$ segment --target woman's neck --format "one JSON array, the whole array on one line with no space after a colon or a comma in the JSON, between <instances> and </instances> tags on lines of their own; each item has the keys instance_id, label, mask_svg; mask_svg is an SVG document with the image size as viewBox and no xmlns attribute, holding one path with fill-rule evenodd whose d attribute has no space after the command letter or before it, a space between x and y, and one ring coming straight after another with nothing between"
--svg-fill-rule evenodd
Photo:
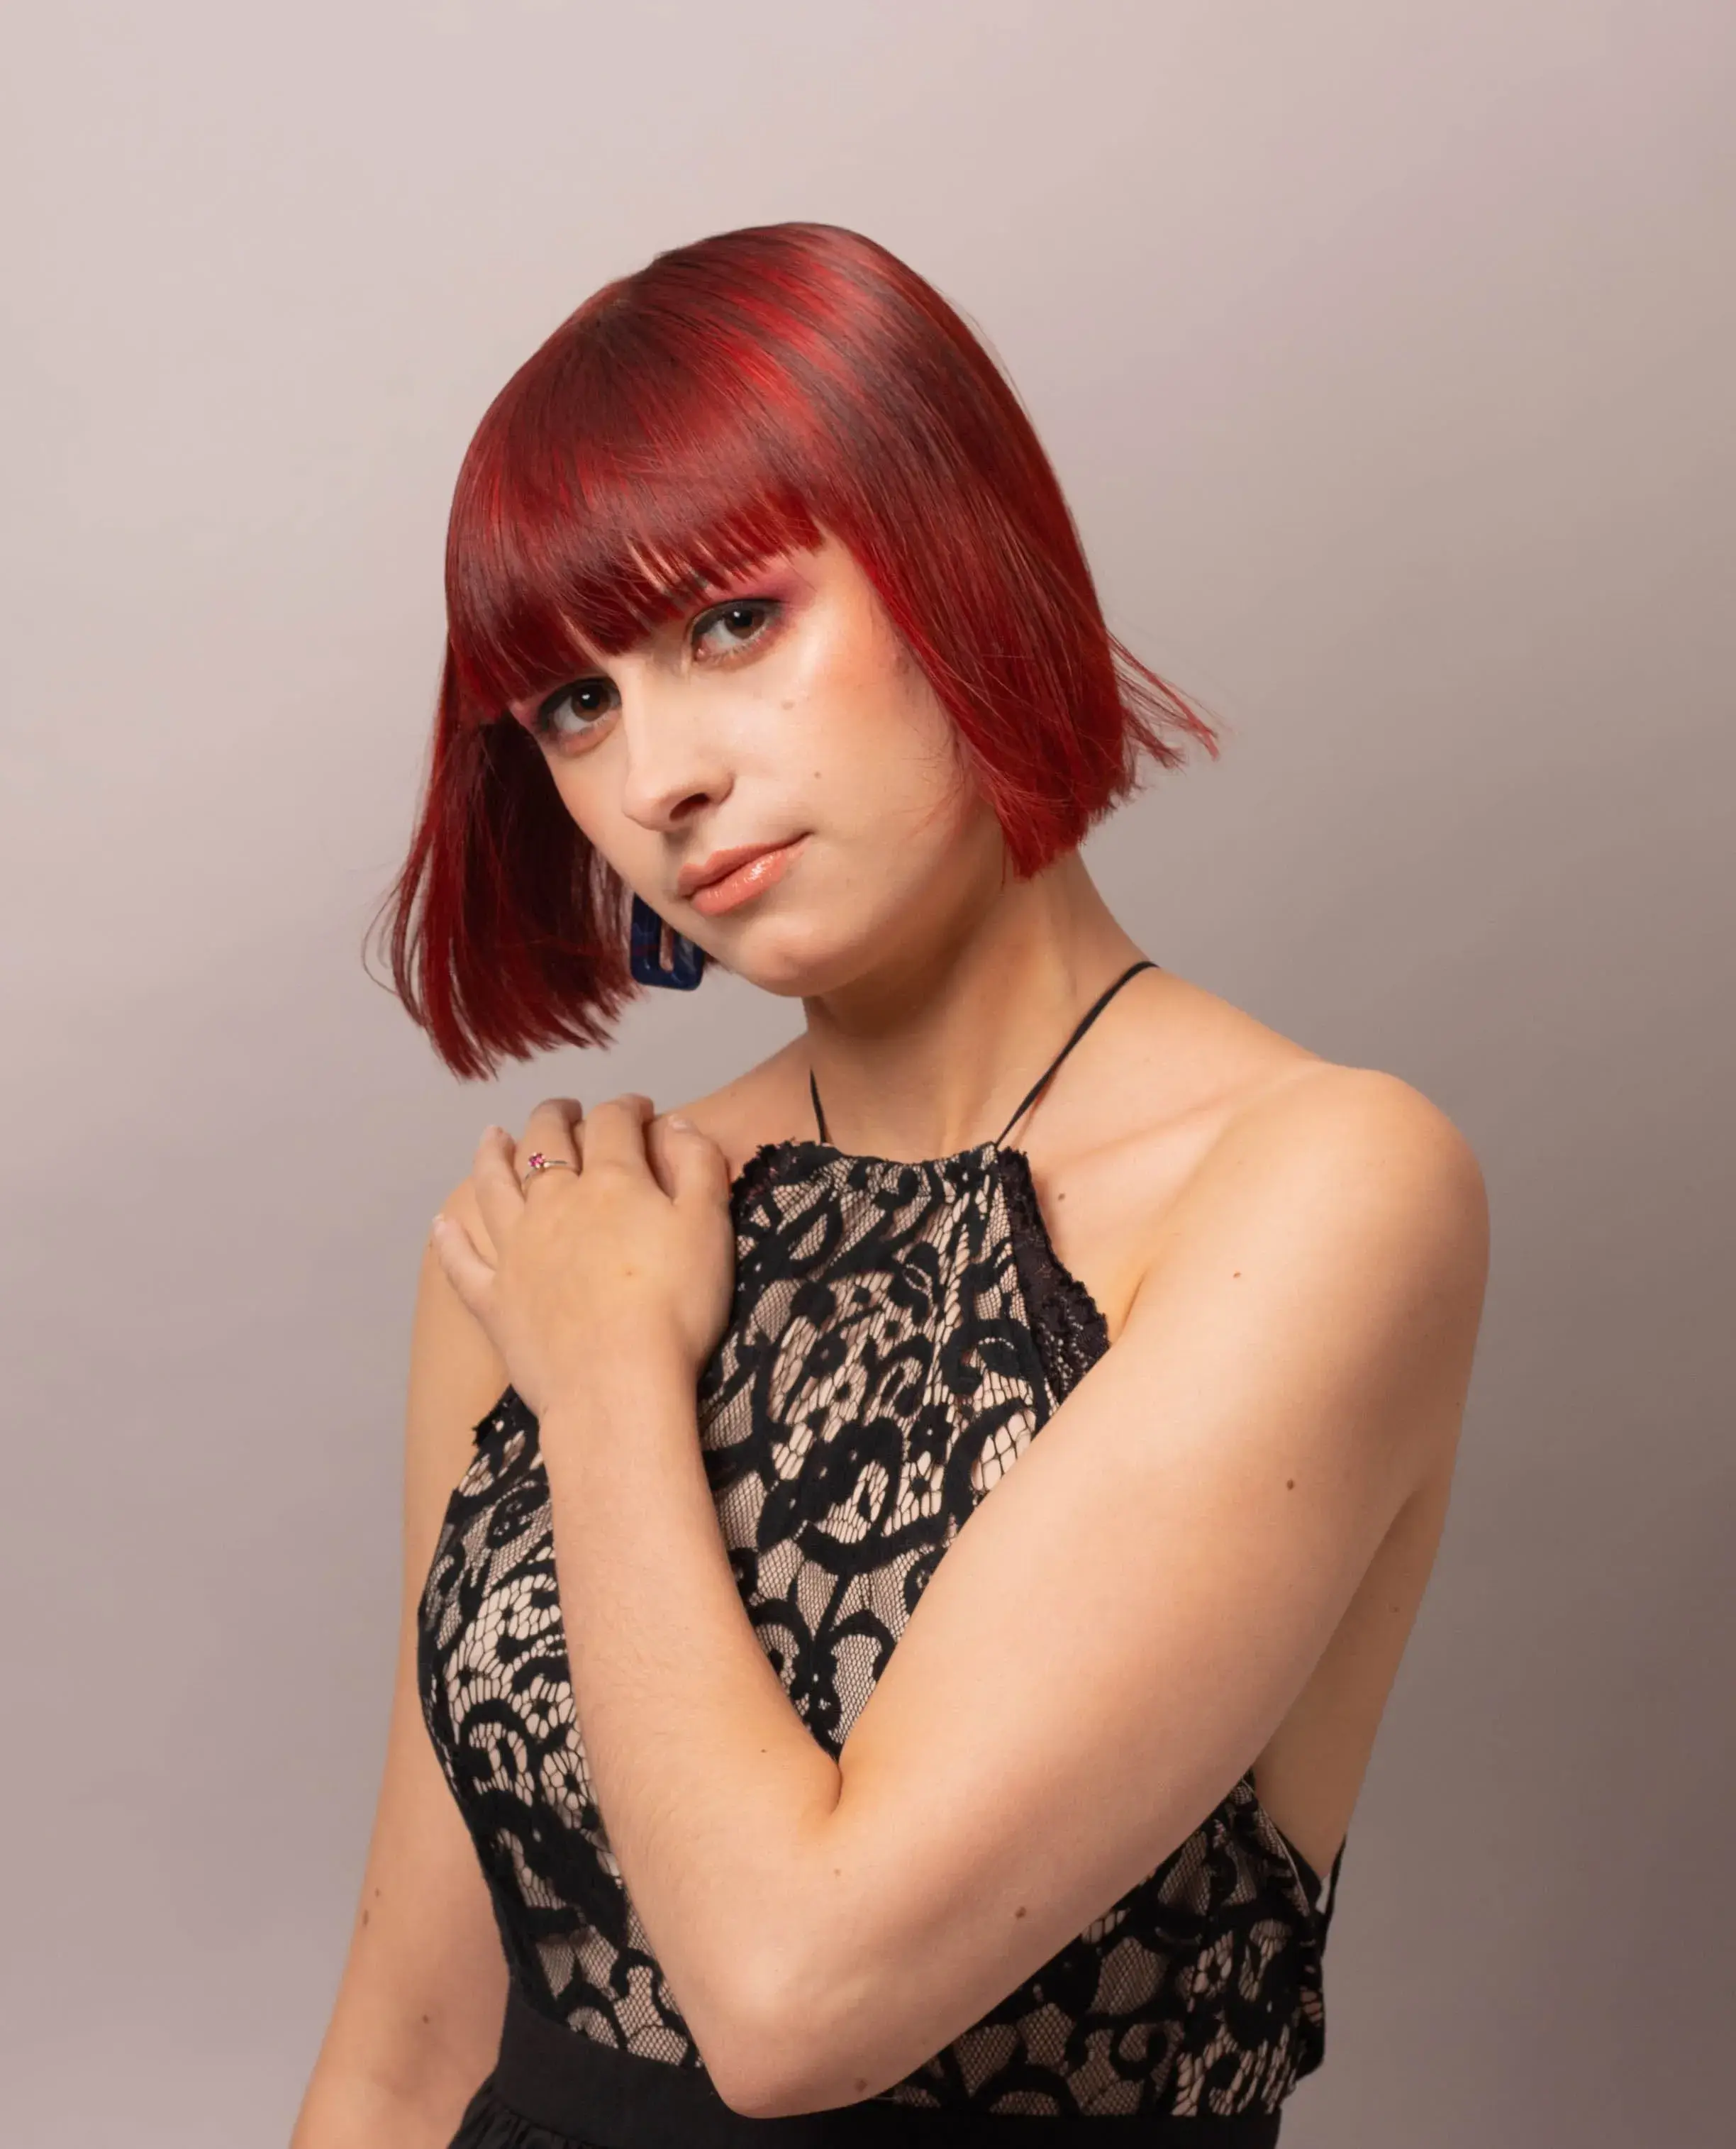
<instances>
[{"instance_id":1,"label":"woman's neck","mask_svg":"<svg viewBox=\"0 0 1736 2149\"><path fill-rule=\"evenodd\" d=\"M1009 879L965 922L839 991L807 1000L808 1047L832 1140L848 1151L912 1160L954 1154L998 1135L1021 1097L1053 1059L1092 999L1141 953L1109 911L1076 851L1026 880Z\"/></svg>"}]
</instances>

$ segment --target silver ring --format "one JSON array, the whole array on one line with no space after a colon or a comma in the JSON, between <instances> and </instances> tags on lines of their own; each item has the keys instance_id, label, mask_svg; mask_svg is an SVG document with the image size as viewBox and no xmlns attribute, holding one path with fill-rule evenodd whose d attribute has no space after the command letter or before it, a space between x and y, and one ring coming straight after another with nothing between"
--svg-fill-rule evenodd
<instances>
[{"instance_id":1,"label":"silver ring","mask_svg":"<svg viewBox=\"0 0 1736 2149\"><path fill-rule=\"evenodd\" d=\"M521 1176L521 1192L527 1187L531 1179L539 1173L558 1168L578 1171L580 1166L566 1160L546 1157L541 1152L532 1152L527 1161L527 1169Z\"/></svg>"}]
</instances>

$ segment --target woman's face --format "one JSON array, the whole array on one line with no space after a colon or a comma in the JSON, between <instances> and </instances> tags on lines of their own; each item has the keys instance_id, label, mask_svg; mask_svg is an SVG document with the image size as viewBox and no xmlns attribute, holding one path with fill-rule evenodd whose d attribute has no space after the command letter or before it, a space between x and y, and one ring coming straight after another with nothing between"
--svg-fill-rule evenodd
<instances>
[{"instance_id":1,"label":"woman's face","mask_svg":"<svg viewBox=\"0 0 1736 2149\"><path fill-rule=\"evenodd\" d=\"M722 583L626 652L590 664L556 692L511 711L537 741L569 813L600 854L667 923L752 982L776 993L817 995L931 953L990 903L1002 883L1004 849L999 826L967 778L948 718L848 547L828 535L818 549L787 552Z\"/></svg>"}]
</instances>

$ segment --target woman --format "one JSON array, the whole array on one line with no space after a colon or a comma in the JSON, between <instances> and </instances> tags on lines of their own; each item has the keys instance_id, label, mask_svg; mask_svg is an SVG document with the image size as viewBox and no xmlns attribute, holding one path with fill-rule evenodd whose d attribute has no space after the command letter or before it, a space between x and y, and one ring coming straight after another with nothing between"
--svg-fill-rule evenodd
<instances>
[{"instance_id":1,"label":"woman","mask_svg":"<svg viewBox=\"0 0 1736 2149\"><path fill-rule=\"evenodd\" d=\"M516 374L485 416L458 481L447 556L450 637L427 803L395 898L396 985L455 1072L603 1036L633 982L692 985L709 960L805 1006L805 1033L721 1090L659 1117L643 1097L539 1105L518 1139L491 1127L424 1255L409 1387L405 1635L388 1763L350 1957L295 2148L681 2149L749 2141L1273 2143L1288 2091L1323 2056L1322 1953L1349 1817L1442 1528L1484 1286L1487 1221L1477 1162L1447 1119L1396 1078L1329 1063L1142 955L1097 894L1076 847L1177 730L1216 750L1205 720L1110 636L1056 480L1013 392L958 315L883 249L836 227L785 224L677 249L593 296Z\"/></svg>"}]
</instances>

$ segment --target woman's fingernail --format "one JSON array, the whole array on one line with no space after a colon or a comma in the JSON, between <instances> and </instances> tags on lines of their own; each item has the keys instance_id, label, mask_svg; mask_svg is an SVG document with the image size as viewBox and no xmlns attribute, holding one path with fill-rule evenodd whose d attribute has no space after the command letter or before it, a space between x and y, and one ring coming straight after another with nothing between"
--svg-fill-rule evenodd
<instances>
[{"instance_id":1,"label":"woman's fingernail","mask_svg":"<svg viewBox=\"0 0 1736 2149\"><path fill-rule=\"evenodd\" d=\"M672 1114L667 1116L666 1123L672 1129L685 1131L694 1130L693 1123L682 1115Z\"/></svg>"}]
</instances>

